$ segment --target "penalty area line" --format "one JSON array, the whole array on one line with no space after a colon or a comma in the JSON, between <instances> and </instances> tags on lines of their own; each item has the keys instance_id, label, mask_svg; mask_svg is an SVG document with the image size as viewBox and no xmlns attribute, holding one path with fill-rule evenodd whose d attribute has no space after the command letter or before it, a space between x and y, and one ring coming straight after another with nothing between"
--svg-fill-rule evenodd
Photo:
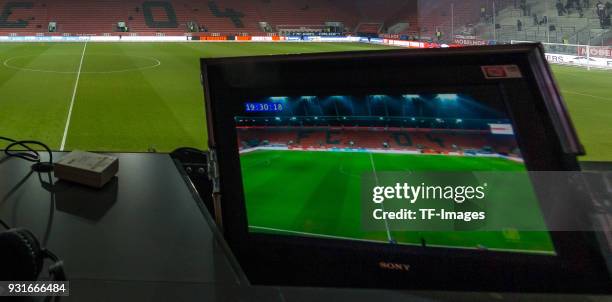
<instances>
[{"instance_id":1,"label":"penalty area line","mask_svg":"<svg viewBox=\"0 0 612 302\"><path fill-rule=\"evenodd\" d=\"M76 97L78 86L85 54L87 46L87 42L85 42L81 56L79 66L75 83L71 100L70 104L67 118L60 147L60 151L64 151L65 146L69 127L70 125L72 113Z\"/></svg>"}]
</instances>

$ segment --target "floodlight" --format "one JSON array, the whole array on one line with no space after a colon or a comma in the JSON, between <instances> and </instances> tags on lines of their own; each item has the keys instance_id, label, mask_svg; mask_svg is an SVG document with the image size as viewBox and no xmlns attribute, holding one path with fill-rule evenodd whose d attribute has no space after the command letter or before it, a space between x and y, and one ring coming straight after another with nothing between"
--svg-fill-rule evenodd
<instances>
[{"instance_id":1,"label":"floodlight","mask_svg":"<svg viewBox=\"0 0 612 302\"><path fill-rule=\"evenodd\" d=\"M456 94L438 94L436 97L436 99L443 101L457 101L458 99L458 95Z\"/></svg>"},{"instance_id":2,"label":"floodlight","mask_svg":"<svg viewBox=\"0 0 612 302\"><path fill-rule=\"evenodd\" d=\"M288 97L284 96L278 96L276 97L270 97L270 100L273 101L287 101Z\"/></svg>"},{"instance_id":3,"label":"floodlight","mask_svg":"<svg viewBox=\"0 0 612 302\"><path fill-rule=\"evenodd\" d=\"M411 100L419 99L420 97L420 95L414 94L406 94L401 96L406 100L413 101Z\"/></svg>"}]
</instances>

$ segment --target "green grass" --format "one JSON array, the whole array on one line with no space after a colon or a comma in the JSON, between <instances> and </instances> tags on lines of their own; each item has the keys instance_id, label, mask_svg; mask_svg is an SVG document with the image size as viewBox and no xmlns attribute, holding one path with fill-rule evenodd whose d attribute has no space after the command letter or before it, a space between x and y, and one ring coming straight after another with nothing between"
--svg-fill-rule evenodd
<instances>
[{"instance_id":1,"label":"green grass","mask_svg":"<svg viewBox=\"0 0 612 302\"><path fill-rule=\"evenodd\" d=\"M598 70L587 70L583 68L559 66L553 66L553 71L565 100L581 141L586 148L587 154L582 160L601 161L612 161L612 71Z\"/></svg>"},{"instance_id":2,"label":"green grass","mask_svg":"<svg viewBox=\"0 0 612 302\"><path fill-rule=\"evenodd\" d=\"M207 139L202 88L200 84L199 57L235 56L375 49L384 47L363 44L241 43L89 43L85 52L64 150L80 149L94 151L146 151L151 147L160 152L168 152L180 146L190 146L205 149ZM43 141L56 151L60 148L85 43L8 43L0 45L0 60L13 68L0 64L0 135L20 139L31 139ZM0 148L6 145L0 141Z\"/></svg>"},{"instance_id":3,"label":"green grass","mask_svg":"<svg viewBox=\"0 0 612 302\"><path fill-rule=\"evenodd\" d=\"M384 242L388 241L386 232L365 232L361 224L361 207L360 200L361 174L373 171L372 161L377 171L405 171L407 167L412 171L524 171L524 165L509 160L497 158L463 157L455 156L352 153L336 152L267 151L256 151L240 155L248 219L252 231L270 233L315 236L327 236ZM429 245L436 245L452 247L475 248L480 245L499 250L524 250L536 252L553 252L554 248L548 234L541 232L520 232L520 240L507 238L502 232L403 232L393 231L391 235L398 243L409 244L420 244L423 237ZM516 209L533 209L532 205L516 205Z\"/></svg>"},{"instance_id":4,"label":"green grass","mask_svg":"<svg viewBox=\"0 0 612 302\"><path fill-rule=\"evenodd\" d=\"M69 127L66 138L65 150L80 149L95 151L146 151L151 147L160 152L168 152L179 146L206 148L206 135L202 89L199 82L199 57L212 57L359 50L391 49L388 47L364 44L348 43L89 43L85 53ZM0 64L0 135L23 139L43 140L54 150L60 149L83 50L84 43L2 43L0 47L0 61L14 68ZM586 160L612 160L612 90L612 71L589 71L578 68L554 66L554 70L579 133L588 153ZM146 68L156 64L158 60L162 65L152 68ZM6 145L0 141L0 148ZM108 71L124 71L114 73Z\"/></svg>"}]
</instances>

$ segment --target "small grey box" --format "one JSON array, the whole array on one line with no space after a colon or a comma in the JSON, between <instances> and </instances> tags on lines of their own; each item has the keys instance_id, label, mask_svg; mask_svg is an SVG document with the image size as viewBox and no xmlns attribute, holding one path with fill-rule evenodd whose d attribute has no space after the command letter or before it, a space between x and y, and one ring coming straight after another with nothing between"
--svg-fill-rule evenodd
<instances>
[{"instance_id":1,"label":"small grey box","mask_svg":"<svg viewBox=\"0 0 612 302\"><path fill-rule=\"evenodd\" d=\"M117 174L119 166L118 158L110 155L101 154L79 151L73 151L62 158L55 164L54 171L55 176L60 179L85 185L96 188L101 188L113 177Z\"/></svg>"}]
</instances>

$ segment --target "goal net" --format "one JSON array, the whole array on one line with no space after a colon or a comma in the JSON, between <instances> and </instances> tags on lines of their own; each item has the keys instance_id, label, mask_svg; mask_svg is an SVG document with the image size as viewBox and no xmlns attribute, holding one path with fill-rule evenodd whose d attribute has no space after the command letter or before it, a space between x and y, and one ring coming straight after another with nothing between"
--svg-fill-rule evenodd
<instances>
[{"instance_id":1,"label":"goal net","mask_svg":"<svg viewBox=\"0 0 612 302\"><path fill-rule=\"evenodd\" d=\"M586 68L611 69L612 71L612 46L596 46L572 44L550 43L543 43L546 54L546 57L549 63L554 64L572 65ZM534 41L519 41L513 40L510 44L535 43Z\"/></svg>"}]
</instances>

